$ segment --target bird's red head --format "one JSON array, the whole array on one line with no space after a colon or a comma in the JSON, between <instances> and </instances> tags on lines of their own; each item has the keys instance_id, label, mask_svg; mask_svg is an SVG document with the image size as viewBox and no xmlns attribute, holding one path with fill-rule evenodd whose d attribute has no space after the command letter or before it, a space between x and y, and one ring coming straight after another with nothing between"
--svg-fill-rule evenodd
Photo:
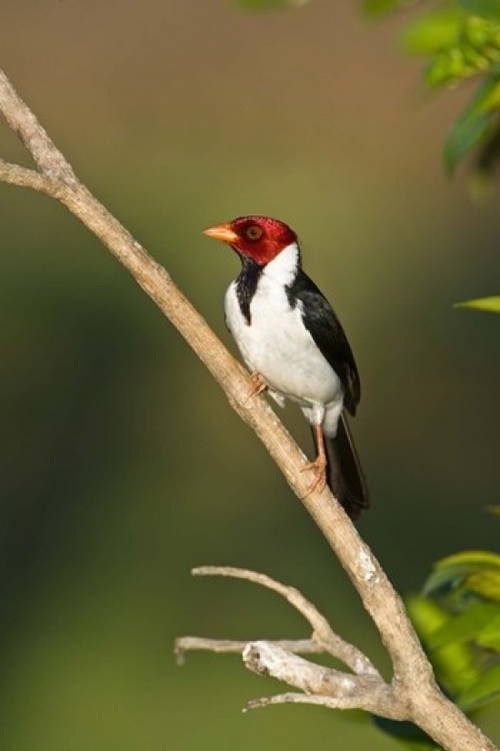
<instances>
[{"instance_id":1,"label":"bird's red head","mask_svg":"<svg viewBox=\"0 0 500 751\"><path fill-rule=\"evenodd\" d=\"M284 248L297 241L297 237L294 231L281 221L272 218L259 216L251 216L247 217L239 217L228 223L213 226L203 232L208 236L226 242L240 255L253 260L262 266L273 260Z\"/></svg>"}]
</instances>

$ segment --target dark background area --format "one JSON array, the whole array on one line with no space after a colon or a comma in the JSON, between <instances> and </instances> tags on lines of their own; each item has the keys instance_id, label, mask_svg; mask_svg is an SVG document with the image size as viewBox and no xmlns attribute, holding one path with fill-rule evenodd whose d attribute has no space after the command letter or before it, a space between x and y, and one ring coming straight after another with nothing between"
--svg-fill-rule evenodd
<instances>
[{"instance_id":1,"label":"dark background area","mask_svg":"<svg viewBox=\"0 0 500 751\"><path fill-rule=\"evenodd\" d=\"M420 61L407 60L398 48L397 33L404 14L374 25L361 17L358 3L316 1L299 10L245 13L234 2L73 0L4 2L0 14L0 43L3 68L87 185L167 269L226 342L221 296L239 267L234 254L200 235L204 227L242 214L263 213L288 221L302 238L306 269L333 302L352 343L362 378L363 398L353 428L372 489L373 507L359 527L400 592L418 590L435 559L465 548L497 549L500 523L483 510L499 500L500 317L451 308L459 300L500 293L498 194L480 206L471 199L464 174L450 182L441 166L441 146L468 92L426 93L420 86ZM44 197L0 184L1 247L0 262L0 747L6 751L94 751L305 748L398 748L360 716L304 707L284 707L241 715L248 699L281 691L283 687L245 672L237 657L193 654L182 669L174 665L173 638L185 633L232 638L300 637L308 626L278 597L241 582L190 579L190 567L206 563L252 567L300 588L330 618L337 629L387 667L377 636L329 549L253 435L236 419L220 390L174 330L104 248L60 206ZM0 155L29 164L14 136L0 123ZM293 406L283 416L300 442L310 451L309 431ZM486 731L500 733L499 719L492 710L483 716Z\"/></svg>"}]
</instances>

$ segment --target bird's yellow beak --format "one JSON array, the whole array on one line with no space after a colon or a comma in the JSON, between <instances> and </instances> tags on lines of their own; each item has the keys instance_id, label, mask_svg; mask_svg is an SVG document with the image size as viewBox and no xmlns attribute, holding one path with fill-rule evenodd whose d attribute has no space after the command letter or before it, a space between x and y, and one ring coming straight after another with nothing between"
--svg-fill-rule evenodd
<instances>
[{"instance_id":1,"label":"bird's yellow beak","mask_svg":"<svg viewBox=\"0 0 500 751\"><path fill-rule=\"evenodd\" d=\"M238 236L231 228L230 224L218 224L220 225L215 225L204 230L203 233L209 237L230 244L232 244L238 241Z\"/></svg>"}]
</instances>

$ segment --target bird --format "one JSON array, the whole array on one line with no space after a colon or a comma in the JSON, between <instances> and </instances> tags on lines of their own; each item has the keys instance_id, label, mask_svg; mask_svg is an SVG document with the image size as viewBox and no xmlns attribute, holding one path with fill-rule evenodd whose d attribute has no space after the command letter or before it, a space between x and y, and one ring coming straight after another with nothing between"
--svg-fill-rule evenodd
<instances>
[{"instance_id":1,"label":"bird","mask_svg":"<svg viewBox=\"0 0 500 751\"><path fill-rule=\"evenodd\" d=\"M315 460L306 464L301 471L314 469L315 475L306 493L323 489L326 483L351 518L356 519L361 511L370 505L368 489L347 421L346 412L354 416L361 394L359 374L347 337L330 303L302 268L301 250L297 234L283 221L263 216L245 216L204 229L204 234L229 245L241 260L241 271L228 287L224 300L225 321L251 374L253 384L251 395L266 390L281 407L287 398L297 403L311 426L317 455Z\"/></svg>"}]
</instances>

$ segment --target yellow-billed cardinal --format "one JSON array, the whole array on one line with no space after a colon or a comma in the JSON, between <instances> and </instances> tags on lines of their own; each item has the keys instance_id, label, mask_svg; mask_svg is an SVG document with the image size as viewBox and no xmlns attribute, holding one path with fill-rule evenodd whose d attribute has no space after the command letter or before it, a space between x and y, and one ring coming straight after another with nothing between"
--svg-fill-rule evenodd
<instances>
[{"instance_id":1,"label":"yellow-billed cardinal","mask_svg":"<svg viewBox=\"0 0 500 751\"><path fill-rule=\"evenodd\" d=\"M308 492L328 484L349 515L354 518L369 505L368 491L345 417L344 408L353 416L360 397L360 381L351 349L340 323L328 301L302 269L299 244L296 233L282 222L268 217L248 216L208 228L204 234L229 244L240 257L242 269L225 294L225 315L227 325L253 375L256 385L252 393L268 388L271 395L282 407L286 396L298 403L312 427L318 458L303 468L317 470Z\"/></svg>"}]
</instances>

